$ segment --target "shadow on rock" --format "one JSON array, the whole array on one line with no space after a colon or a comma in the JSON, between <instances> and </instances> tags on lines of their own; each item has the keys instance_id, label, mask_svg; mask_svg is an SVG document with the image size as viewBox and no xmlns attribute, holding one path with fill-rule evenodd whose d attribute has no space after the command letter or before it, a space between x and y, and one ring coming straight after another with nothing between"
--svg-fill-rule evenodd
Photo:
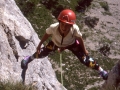
<instances>
[{"instance_id":1,"label":"shadow on rock","mask_svg":"<svg viewBox=\"0 0 120 90\"><path fill-rule=\"evenodd\" d=\"M23 85L25 83L25 79L26 71L28 69L23 69L21 74Z\"/></svg>"}]
</instances>

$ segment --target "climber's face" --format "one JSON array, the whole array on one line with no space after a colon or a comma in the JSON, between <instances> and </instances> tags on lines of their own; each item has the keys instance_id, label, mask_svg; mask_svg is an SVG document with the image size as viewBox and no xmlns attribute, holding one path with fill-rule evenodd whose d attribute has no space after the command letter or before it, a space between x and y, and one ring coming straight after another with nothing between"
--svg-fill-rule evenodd
<instances>
[{"instance_id":1,"label":"climber's face","mask_svg":"<svg viewBox=\"0 0 120 90\"><path fill-rule=\"evenodd\" d=\"M60 22L60 29L61 33L65 33L69 32L69 31L72 26L72 25L64 22Z\"/></svg>"}]
</instances>

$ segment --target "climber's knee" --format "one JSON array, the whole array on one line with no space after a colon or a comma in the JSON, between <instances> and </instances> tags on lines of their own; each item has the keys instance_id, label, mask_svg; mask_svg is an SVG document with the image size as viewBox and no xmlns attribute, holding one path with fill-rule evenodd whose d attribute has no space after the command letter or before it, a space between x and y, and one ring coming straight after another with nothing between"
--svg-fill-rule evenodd
<instances>
[{"instance_id":1,"label":"climber's knee","mask_svg":"<svg viewBox=\"0 0 120 90\"><path fill-rule=\"evenodd\" d=\"M91 58L89 58L89 66L90 68L97 69L98 71L99 66L96 62L96 61Z\"/></svg>"},{"instance_id":2,"label":"climber's knee","mask_svg":"<svg viewBox=\"0 0 120 90\"><path fill-rule=\"evenodd\" d=\"M88 56L84 56L83 58L82 56L83 62L83 64L87 65L86 66L91 68L94 69L98 70L99 68L99 66L96 61L92 59L92 58Z\"/></svg>"},{"instance_id":3,"label":"climber's knee","mask_svg":"<svg viewBox=\"0 0 120 90\"><path fill-rule=\"evenodd\" d=\"M39 55L36 51L33 55L33 57L36 58L43 58L47 56L48 55L48 51L44 48L41 48L40 54Z\"/></svg>"}]
</instances>

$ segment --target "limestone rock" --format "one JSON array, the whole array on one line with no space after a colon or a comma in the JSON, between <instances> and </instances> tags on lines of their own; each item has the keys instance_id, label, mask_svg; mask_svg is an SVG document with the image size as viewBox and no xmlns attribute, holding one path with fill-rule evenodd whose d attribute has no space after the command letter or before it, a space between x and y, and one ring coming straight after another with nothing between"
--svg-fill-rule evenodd
<instances>
[{"instance_id":1,"label":"limestone rock","mask_svg":"<svg viewBox=\"0 0 120 90\"><path fill-rule=\"evenodd\" d=\"M14 0L1 0L0 3L0 80L2 81L6 80L19 81L25 80L25 84L34 84L40 90L64 90L62 89L66 90L58 81L56 77L55 73L50 62L47 57L42 59L37 59L30 63L27 70L25 71L24 69L23 72L20 66L21 62L21 61L25 56L32 55L36 50L36 48L40 40L39 40L38 36L27 19L26 19L17 6Z\"/></svg>"},{"instance_id":2,"label":"limestone rock","mask_svg":"<svg viewBox=\"0 0 120 90\"><path fill-rule=\"evenodd\" d=\"M105 80L105 82L102 86L101 90L120 90L120 60L119 60L109 73L109 77L108 78L106 82Z\"/></svg>"}]
</instances>

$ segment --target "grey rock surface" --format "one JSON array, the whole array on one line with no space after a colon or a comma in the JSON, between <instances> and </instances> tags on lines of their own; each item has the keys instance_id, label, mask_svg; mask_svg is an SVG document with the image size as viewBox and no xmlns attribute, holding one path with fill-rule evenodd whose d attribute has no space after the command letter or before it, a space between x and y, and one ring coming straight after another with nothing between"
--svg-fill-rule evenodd
<instances>
[{"instance_id":1,"label":"grey rock surface","mask_svg":"<svg viewBox=\"0 0 120 90\"><path fill-rule=\"evenodd\" d=\"M106 82L102 85L101 90L120 90L120 60L119 60L109 73L109 76L107 81L104 81Z\"/></svg>"},{"instance_id":2,"label":"grey rock surface","mask_svg":"<svg viewBox=\"0 0 120 90\"><path fill-rule=\"evenodd\" d=\"M26 19L17 6L14 0L1 0L0 3L0 80L3 81L10 80L14 82L17 81L24 81L25 79L25 84L34 84L40 90L66 90L57 79L54 71L50 62L47 57L40 59L36 59L29 64L27 70L22 70L20 66L21 62L22 59L26 56L32 55L36 50L36 48L40 40L39 40L38 36L27 19Z\"/></svg>"}]
</instances>

